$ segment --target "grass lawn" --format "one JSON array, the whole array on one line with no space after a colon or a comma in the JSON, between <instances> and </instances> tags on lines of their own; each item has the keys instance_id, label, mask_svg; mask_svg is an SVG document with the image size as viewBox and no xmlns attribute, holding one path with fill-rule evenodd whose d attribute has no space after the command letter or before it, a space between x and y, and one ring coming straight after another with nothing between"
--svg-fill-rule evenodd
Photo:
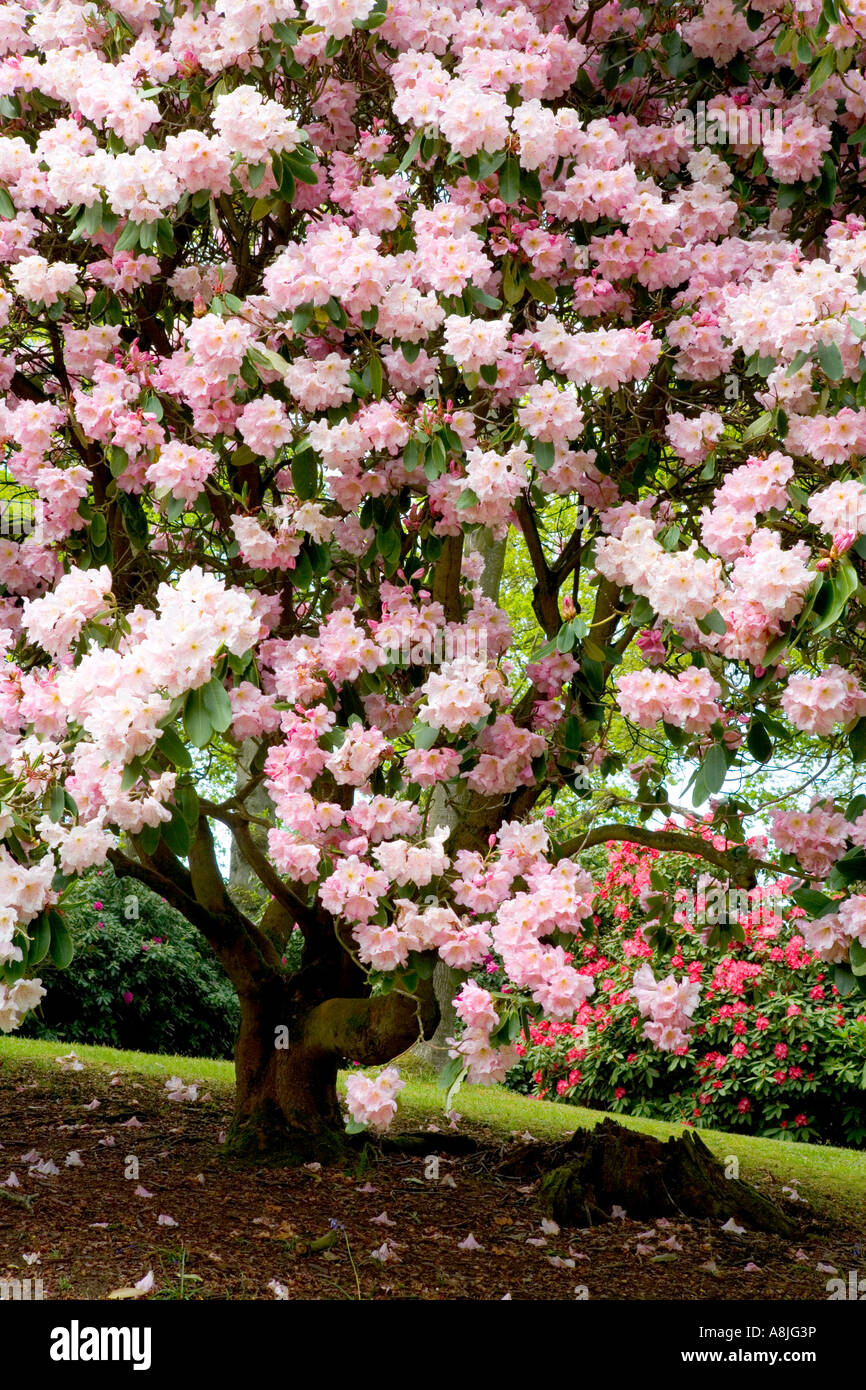
<instances>
[{"instance_id":1,"label":"grass lawn","mask_svg":"<svg viewBox=\"0 0 866 1390\"><path fill-rule=\"evenodd\" d=\"M749 1180L769 1174L777 1183L799 1182L799 1191L819 1210L853 1212L866 1210L866 1152L701 1130L701 1136L717 1157L737 1156L742 1177ZM453 1103L464 1119L504 1137L524 1130L539 1138L555 1139L581 1127L592 1127L606 1117L603 1112L529 1099L500 1087L465 1086ZM177 1073L186 1082L200 1081L215 1092L227 1094L233 1086L233 1065L226 1061L158 1055L76 1044L73 1051L86 1065L160 1080ZM398 1115L411 1128L433 1122L443 1126L443 1092L412 1064L403 1068L408 1083L400 1096ZM71 1045L0 1036L0 1063L11 1070L18 1065L38 1066L59 1075L54 1059L68 1052ZM665 1122L616 1116L621 1124L663 1138L678 1132L679 1127Z\"/></svg>"}]
</instances>

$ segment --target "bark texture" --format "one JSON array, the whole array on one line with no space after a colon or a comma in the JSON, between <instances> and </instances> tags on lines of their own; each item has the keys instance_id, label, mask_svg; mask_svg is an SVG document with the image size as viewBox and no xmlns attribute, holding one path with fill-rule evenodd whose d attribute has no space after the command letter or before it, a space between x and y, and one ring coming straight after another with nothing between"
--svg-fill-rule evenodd
<instances>
[{"instance_id":1,"label":"bark texture","mask_svg":"<svg viewBox=\"0 0 866 1390\"><path fill-rule=\"evenodd\" d=\"M606 1120L591 1131L578 1131L562 1149L562 1162L544 1175L539 1191L548 1212L562 1225L585 1225L609 1219L614 1205L620 1205L631 1219L646 1220L673 1215L707 1219L723 1224L730 1218L749 1229L791 1236L797 1228L777 1204L738 1178L726 1178L725 1171L695 1131L689 1130L664 1142Z\"/></svg>"}]
</instances>

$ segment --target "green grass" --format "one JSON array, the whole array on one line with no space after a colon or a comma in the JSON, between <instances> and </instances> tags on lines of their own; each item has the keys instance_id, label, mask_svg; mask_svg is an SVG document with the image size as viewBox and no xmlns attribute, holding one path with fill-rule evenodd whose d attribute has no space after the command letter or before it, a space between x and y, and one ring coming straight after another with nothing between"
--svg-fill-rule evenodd
<instances>
[{"instance_id":1,"label":"green grass","mask_svg":"<svg viewBox=\"0 0 866 1390\"><path fill-rule=\"evenodd\" d=\"M226 1061L153 1054L76 1043L44 1041L0 1036L0 1057L5 1067L20 1064L36 1065L61 1074L53 1059L73 1051L82 1063L108 1072L117 1069L161 1080L177 1074L186 1082L198 1080L213 1088L230 1089L233 1085L234 1074L233 1063Z\"/></svg>"},{"instance_id":2,"label":"green grass","mask_svg":"<svg viewBox=\"0 0 866 1390\"><path fill-rule=\"evenodd\" d=\"M866 1152L702 1130L701 1137L721 1160L732 1154L739 1160L740 1175L748 1180L769 1176L779 1184L800 1183L799 1191L818 1209L863 1210L866 1206ZM579 1127L592 1127L605 1118L604 1112L533 1100L499 1087L464 1086L453 1105L466 1120L486 1128L499 1138L526 1131L541 1139L559 1139ZM115 1069L160 1081L177 1073L185 1082L199 1081L217 1093L228 1095L233 1085L233 1064L227 1061L168 1056L75 1044L73 1049L84 1065L108 1072ZM399 1114L410 1127L435 1123L447 1128L443 1112L444 1094L432 1080L406 1058L399 1062L408 1083L400 1096ZM72 1045L0 1036L0 1058L5 1069L32 1065L59 1075L54 1058L70 1051ZM622 1125L663 1138L679 1132L679 1126L659 1121L616 1116Z\"/></svg>"}]
</instances>

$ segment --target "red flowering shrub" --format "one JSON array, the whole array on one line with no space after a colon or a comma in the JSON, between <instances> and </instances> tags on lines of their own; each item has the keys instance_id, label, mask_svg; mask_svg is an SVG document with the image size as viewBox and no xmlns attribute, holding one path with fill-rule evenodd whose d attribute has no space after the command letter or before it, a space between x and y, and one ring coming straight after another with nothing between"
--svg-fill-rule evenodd
<instances>
[{"instance_id":1,"label":"red flowering shrub","mask_svg":"<svg viewBox=\"0 0 866 1390\"><path fill-rule=\"evenodd\" d=\"M509 1073L508 1085L526 1094L628 1114L773 1137L866 1146L866 1003L859 992L844 998L833 982L833 967L816 959L797 932L797 920L805 915L786 895L786 879L734 897L728 919L714 922L707 907L715 891L700 880L693 860L627 845L610 851L598 887L602 908L595 918L596 936L576 944L575 964L594 977L595 991L571 1023L542 1020L530 1025L529 1040L519 1043L520 1061ZM658 978L669 973L700 984L701 995L687 1044L665 1053L644 1038L644 1020L630 991L635 970L646 961ZM672 934L648 918L658 903L660 882L673 920ZM727 949L719 960L719 942Z\"/></svg>"}]
</instances>

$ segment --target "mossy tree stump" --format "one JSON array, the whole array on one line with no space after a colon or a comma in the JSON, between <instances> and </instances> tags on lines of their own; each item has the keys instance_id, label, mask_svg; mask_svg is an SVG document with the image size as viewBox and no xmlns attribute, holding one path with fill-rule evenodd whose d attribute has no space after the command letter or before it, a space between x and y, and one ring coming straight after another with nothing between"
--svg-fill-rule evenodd
<instances>
[{"instance_id":1,"label":"mossy tree stump","mask_svg":"<svg viewBox=\"0 0 866 1390\"><path fill-rule=\"evenodd\" d=\"M543 1176L539 1193L546 1208L561 1225L585 1225L609 1218L613 1205L622 1206L629 1217L641 1220L673 1215L724 1222L732 1217L747 1228L791 1237L797 1227L775 1202L738 1178L730 1177L693 1129L664 1142L606 1119L593 1130L579 1130L558 1152L564 1161Z\"/></svg>"}]
</instances>

